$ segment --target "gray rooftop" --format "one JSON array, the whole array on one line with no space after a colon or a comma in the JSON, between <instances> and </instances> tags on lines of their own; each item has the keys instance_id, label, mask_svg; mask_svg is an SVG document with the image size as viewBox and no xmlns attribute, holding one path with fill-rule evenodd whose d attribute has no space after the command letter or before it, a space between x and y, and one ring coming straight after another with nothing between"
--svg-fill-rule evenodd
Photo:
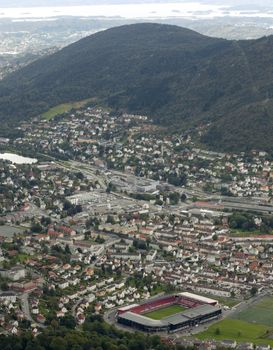
<instances>
[{"instance_id":1,"label":"gray rooftop","mask_svg":"<svg viewBox=\"0 0 273 350\"><path fill-rule=\"evenodd\" d=\"M193 308L187 309L179 313L175 314L163 319L164 323L167 324L177 324L182 322L187 321L190 319L194 319L200 316L206 315L208 313L213 312L220 309L217 307L207 304Z\"/></svg>"},{"instance_id":2,"label":"gray rooftop","mask_svg":"<svg viewBox=\"0 0 273 350\"><path fill-rule=\"evenodd\" d=\"M184 312L179 312L181 313L178 313L163 319L162 320L164 324L164 325L171 324L173 325L182 323L183 322L187 322L188 320L188 318L184 316Z\"/></svg>"},{"instance_id":3,"label":"gray rooftop","mask_svg":"<svg viewBox=\"0 0 273 350\"><path fill-rule=\"evenodd\" d=\"M199 316L201 316L205 315L210 312L213 312L219 310L219 307L210 305L209 304L206 304L193 308L188 309L182 312L183 316L187 317L185 318L193 319Z\"/></svg>"},{"instance_id":4,"label":"gray rooftop","mask_svg":"<svg viewBox=\"0 0 273 350\"><path fill-rule=\"evenodd\" d=\"M219 307L210 305L209 304L205 304L192 309L188 309L179 313L173 315L160 320L154 320L149 318L144 315L137 314L129 311L122 314L122 318L131 321L140 323L150 327L163 327L169 324L173 324L173 325L188 321L190 319L194 319L212 312L219 310Z\"/></svg>"},{"instance_id":5,"label":"gray rooftop","mask_svg":"<svg viewBox=\"0 0 273 350\"><path fill-rule=\"evenodd\" d=\"M126 312L121 315L123 319L144 324L147 326L154 327L159 327L164 325L164 323L162 323L162 320L154 320L142 315L138 314L129 311L127 312Z\"/></svg>"}]
</instances>

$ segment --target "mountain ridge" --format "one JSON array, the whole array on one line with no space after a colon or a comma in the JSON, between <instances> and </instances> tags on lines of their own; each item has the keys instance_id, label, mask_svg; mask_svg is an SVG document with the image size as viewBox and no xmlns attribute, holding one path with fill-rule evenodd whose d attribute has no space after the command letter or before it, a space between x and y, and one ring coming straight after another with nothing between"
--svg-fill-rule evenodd
<instances>
[{"instance_id":1,"label":"mountain ridge","mask_svg":"<svg viewBox=\"0 0 273 350\"><path fill-rule=\"evenodd\" d=\"M186 128L209 122L212 125L202 140L212 148L231 151L255 148L273 151L273 145L270 140L273 136L273 63L270 58L273 54L273 37L264 37L257 40L233 41L208 37L187 29L175 26L149 23L142 23L118 27L99 32L75 43L50 56L41 59L10 75L0 83L0 120L20 120L36 115L57 104L86 98L95 97L117 110L149 114L157 123L168 126Z\"/></svg>"}]
</instances>

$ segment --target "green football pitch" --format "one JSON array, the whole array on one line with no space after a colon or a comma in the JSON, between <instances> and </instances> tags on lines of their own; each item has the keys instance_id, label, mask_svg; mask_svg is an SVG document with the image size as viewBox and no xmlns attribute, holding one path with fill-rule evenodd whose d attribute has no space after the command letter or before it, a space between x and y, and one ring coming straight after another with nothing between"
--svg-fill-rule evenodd
<instances>
[{"instance_id":1,"label":"green football pitch","mask_svg":"<svg viewBox=\"0 0 273 350\"><path fill-rule=\"evenodd\" d=\"M172 315L176 314L185 310L186 308L183 307L179 305L171 305L171 306L146 313L145 316L155 320L159 320Z\"/></svg>"}]
</instances>

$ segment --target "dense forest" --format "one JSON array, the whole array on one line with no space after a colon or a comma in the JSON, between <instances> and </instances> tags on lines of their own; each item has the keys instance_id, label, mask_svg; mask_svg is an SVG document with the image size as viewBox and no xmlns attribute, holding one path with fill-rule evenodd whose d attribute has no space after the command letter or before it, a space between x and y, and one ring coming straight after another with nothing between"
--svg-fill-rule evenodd
<instances>
[{"instance_id":1,"label":"dense forest","mask_svg":"<svg viewBox=\"0 0 273 350\"><path fill-rule=\"evenodd\" d=\"M103 322L100 316L90 316L84 324L81 329L75 330L73 320L68 317L60 322L54 320L51 325L40 334L34 338L30 333L25 333L19 336L10 336L0 335L0 349L3 350L153 350L183 350L184 346L171 346L163 343L158 335L147 335L140 333L125 332L118 329Z\"/></svg>"},{"instance_id":2,"label":"dense forest","mask_svg":"<svg viewBox=\"0 0 273 350\"><path fill-rule=\"evenodd\" d=\"M273 37L265 37L257 40L241 41L232 41L207 37L187 29L175 26L145 23L123 26L100 32L79 41L50 56L43 58L12 74L0 83L0 118L2 125L31 117L45 111L50 107L64 102L81 100L92 97L114 109L147 114L157 123L174 128L186 129L202 124L210 126L201 140L214 149L236 150L262 149L272 151L273 123L272 113L273 109Z\"/></svg>"}]
</instances>

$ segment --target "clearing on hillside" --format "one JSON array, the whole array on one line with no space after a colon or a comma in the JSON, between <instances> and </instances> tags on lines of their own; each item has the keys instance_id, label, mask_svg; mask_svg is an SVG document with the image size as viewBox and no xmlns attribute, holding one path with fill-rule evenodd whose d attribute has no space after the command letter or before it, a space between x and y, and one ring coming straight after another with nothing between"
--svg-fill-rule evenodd
<instances>
[{"instance_id":1,"label":"clearing on hillside","mask_svg":"<svg viewBox=\"0 0 273 350\"><path fill-rule=\"evenodd\" d=\"M60 115L67 112L71 111L73 109L81 108L88 104L88 103L92 101L92 99L87 99L82 101L67 103L61 104L51 108L46 112L42 114L42 119L49 120L53 119L55 116Z\"/></svg>"},{"instance_id":2,"label":"clearing on hillside","mask_svg":"<svg viewBox=\"0 0 273 350\"><path fill-rule=\"evenodd\" d=\"M160 320L164 318L186 310L186 308L179 305L171 305L171 306L146 313L145 316L155 320Z\"/></svg>"}]
</instances>

